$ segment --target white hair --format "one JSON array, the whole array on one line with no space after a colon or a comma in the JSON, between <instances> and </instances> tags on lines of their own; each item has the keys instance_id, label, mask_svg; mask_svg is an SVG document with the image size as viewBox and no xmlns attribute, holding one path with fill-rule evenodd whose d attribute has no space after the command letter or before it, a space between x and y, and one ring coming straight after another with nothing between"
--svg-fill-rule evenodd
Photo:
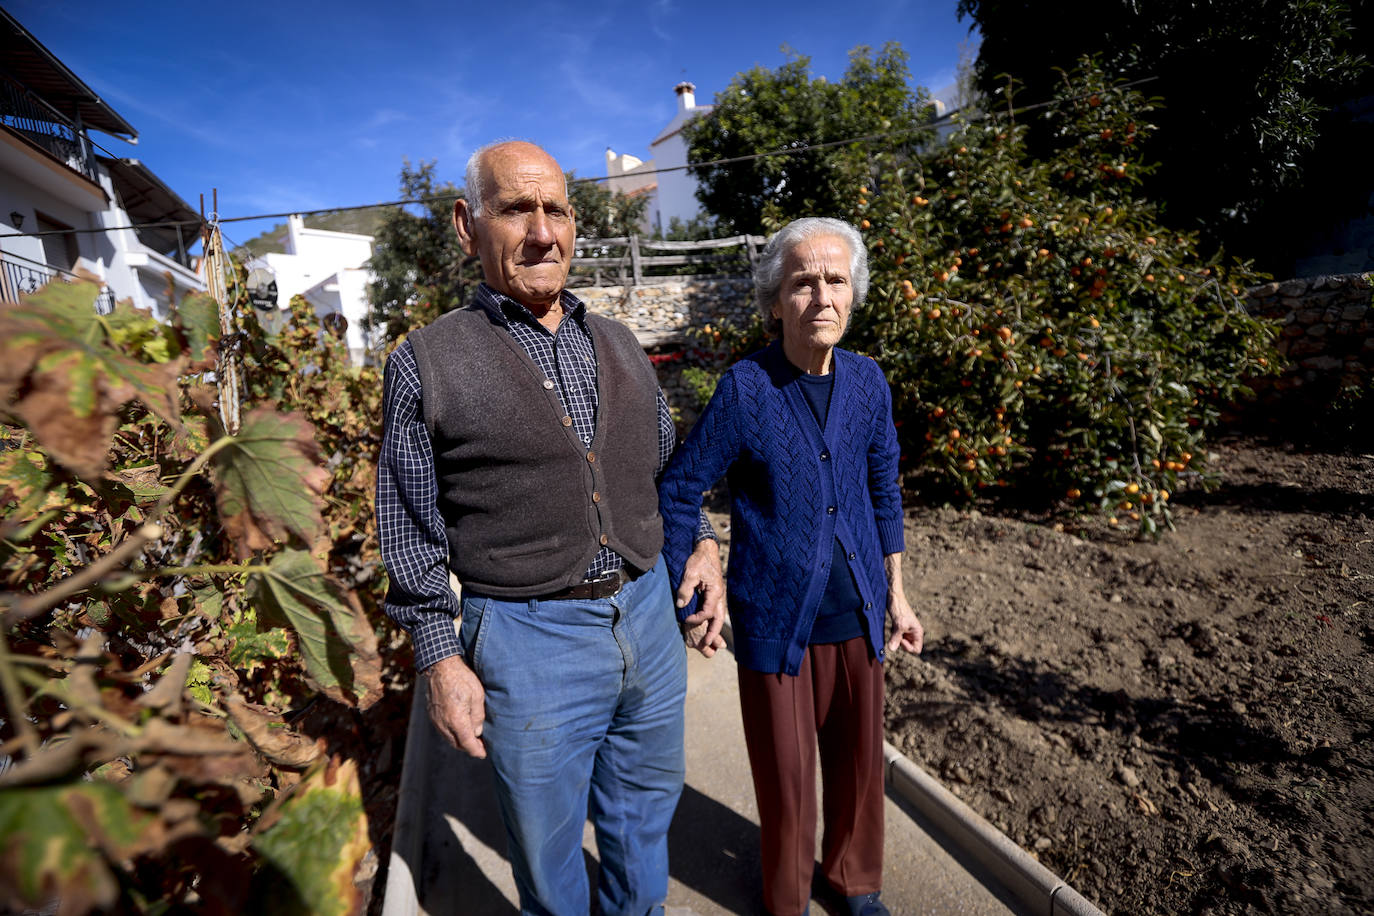
<instances>
[{"instance_id":1,"label":"white hair","mask_svg":"<svg viewBox=\"0 0 1374 916\"><path fill-rule=\"evenodd\" d=\"M475 150L468 159L465 170L466 201L471 219L479 219L483 214L483 205L485 188L481 166L481 159L486 153L495 148L510 143L528 143L553 158L546 150L531 141L511 137L495 140L484 145ZM567 196L566 175L565 177L565 197Z\"/></svg>"},{"instance_id":2,"label":"white hair","mask_svg":"<svg viewBox=\"0 0 1374 916\"><path fill-rule=\"evenodd\" d=\"M869 285L869 271L866 247L858 230L848 222L832 218L812 217L798 219L788 224L768 239L754 272L755 299L768 331L775 335L781 335L781 322L772 315L773 306L777 303L783 279L783 264L788 253L799 243L820 236L833 236L842 240L850 251L850 280L855 294L851 308L858 308L865 300Z\"/></svg>"}]
</instances>

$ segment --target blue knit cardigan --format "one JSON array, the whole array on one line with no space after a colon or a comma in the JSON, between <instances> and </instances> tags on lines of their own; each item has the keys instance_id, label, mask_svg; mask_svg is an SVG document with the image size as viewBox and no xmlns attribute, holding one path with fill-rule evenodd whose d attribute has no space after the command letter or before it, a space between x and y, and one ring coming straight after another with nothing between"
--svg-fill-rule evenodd
<instances>
[{"instance_id":1,"label":"blue knit cardigan","mask_svg":"<svg viewBox=\"0 0 1374 916\"><path fill-rule=\"evenodd\" d=\"M778 341L741 361L724 373L707 408L667 468L660 485L660 512L664 519L665 556L674 591L680 583L685 562L692 550L703 492L726 474L732 501L727 591L737 662L750 670L797 675L830 571L834 538L839 537L863 602L866 636L876 658L883 659L886 591L883 556L904 550L903 519L898 476L899 449L893 424L890 391L880 368L872 359L839 349L833 350L832 369L836 376L823 435ZM680 620L695 611L695 600L679 611Z\"/></svg>"}]
</instances>

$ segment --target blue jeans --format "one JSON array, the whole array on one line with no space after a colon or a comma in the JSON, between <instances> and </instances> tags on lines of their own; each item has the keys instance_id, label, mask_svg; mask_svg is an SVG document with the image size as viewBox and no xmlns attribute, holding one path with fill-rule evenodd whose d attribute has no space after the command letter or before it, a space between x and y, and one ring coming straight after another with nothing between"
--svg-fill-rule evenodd
<instances>
[{"instance_id":1,"label":"blue jeans","mask_svg":"<svg viewBox=\"0 0 1374 916\"><path fill-rule=\"evenodd\" d=\"M684 710L687 660L661 558L653 568L609 599L548 601L463 597L460 634L466 657L485 688L486 716L483 738L495 774L496 790L508 836L509 855L524 914L567 916L589 912L589 893L581 845L583 826L590 811L601 863L597 897L605 916L644 916L666 901L668 880L667 831L684 783Z\"/></svg>"}]
</instances>

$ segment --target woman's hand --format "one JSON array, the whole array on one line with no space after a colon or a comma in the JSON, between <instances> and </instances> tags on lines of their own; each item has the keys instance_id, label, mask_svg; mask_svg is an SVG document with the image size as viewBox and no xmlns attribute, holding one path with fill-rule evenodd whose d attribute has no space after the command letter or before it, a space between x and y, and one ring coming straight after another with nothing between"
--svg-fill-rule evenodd
<instances>
[{"instance_id":1,"label":"woman's hand","mask_svg":"<svg viewBox=\"0 0 1374 916\"><path fill-rule=\"evenodd\" d=\"M685 607L695 592L699 594L698 611L684 619L683 633L687 645L709 658L726 645L720 633L726 618L725 588L718 544L714 539L705 538L700 541L686 563L676 602L679 608Z\"/></svg>"},{"instance_id":2,"label":"woman's hand","mask_svg":"<svg viewBox=\"0 0 1374 916\"><path fill-rule=\"evenodd\" d=\"M886 647L889 653L896 651L899 646L918 655L923 649L923 626L909 606L902 590L889 593L888 611L893 623L893 634Z\"/></svg>"},{"instance_id":3,"label":"woman's hand","mask_svg":"<svg viewBox=\"0 0 1374 916\"><path fill-rule=\"evenodd\" d=\"M922 625L910 607L905 596L902 574L902 554L895 553L885 556L884 563L888 586L888 613L893 623L893 633L887 644L887 652L892 653L900 647L916 655L922 651L924 634Z\"/></svg>"}]
</instances>

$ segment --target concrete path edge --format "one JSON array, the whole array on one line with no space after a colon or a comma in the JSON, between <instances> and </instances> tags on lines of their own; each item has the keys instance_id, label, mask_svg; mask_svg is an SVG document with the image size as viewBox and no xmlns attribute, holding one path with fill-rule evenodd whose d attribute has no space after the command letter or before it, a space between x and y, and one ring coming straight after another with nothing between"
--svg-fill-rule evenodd
<instances>
[{"instance_id":1,"label":"concrete path edge","mask_svg":"<svg viewBox=\"0 0 1374 916\"><path fill-rule=\"evenodd\" d=\"M984 866L1000 882L1033 912L1059 916L1105 916L1100 910L1004 834L998 830L886 740L884 747L886 784L897 794L913 806L952 841Z\"/></svg>"},{"instance_id":2,"label":"concrete path edge","mask_svg":"<svg viewBox=\"0 0 1374 916\"><path fill-rule=\"evenodd\" d=\"M416 881L408 863L419 861L419 845L424 834L420 826L424 806L419 785L426 775L410 764L416 757L420 743L425 740L425 724L428 718L427 705L427 680L417 674L408 724L395 819L393 823L392 844L385 883L382 916L417 916L420 909Z\"/></svg>"}]
</instances>

